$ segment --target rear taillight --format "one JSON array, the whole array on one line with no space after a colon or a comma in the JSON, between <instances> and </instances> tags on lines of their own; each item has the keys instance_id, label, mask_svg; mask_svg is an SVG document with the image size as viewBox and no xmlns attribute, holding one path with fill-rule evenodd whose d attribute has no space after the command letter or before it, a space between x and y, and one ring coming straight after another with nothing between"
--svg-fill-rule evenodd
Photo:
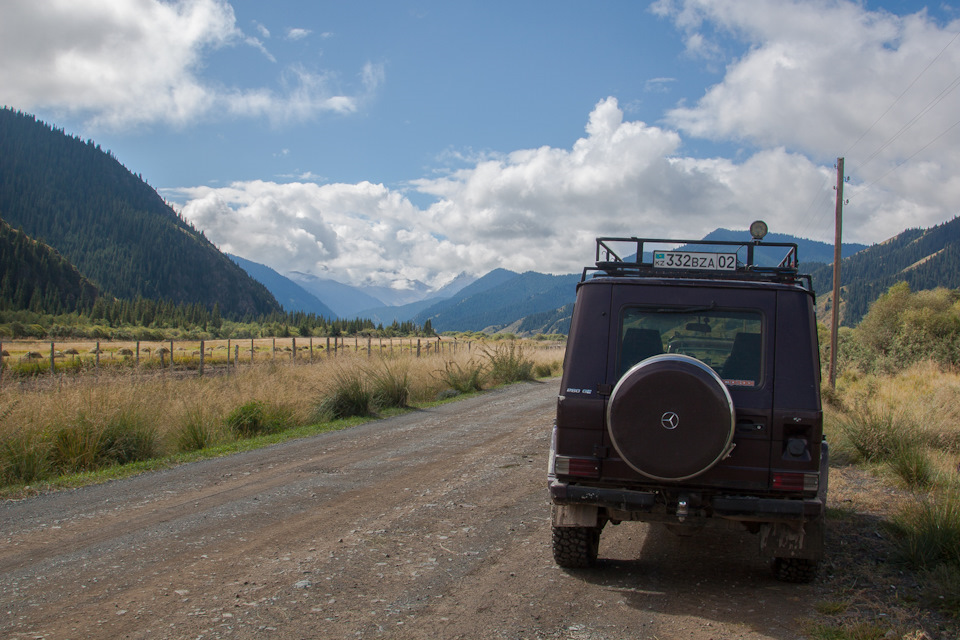
<instances>
[{"instance_id":1,"label":"rear taillight","mask_svg":"<svg viewBox=\"0 0 960 640\"><path fill-rule=\"evenodd\" d=\"M600 476L599 461L595 458L556 456L554 468L557 475L563 475L596 478Z\"/></svg>"},{"instance_id":2,"label":"rear taillight","mask_svg":"<svg viewBox=\"0 0 960 640\"><path fill-rule=\"evenodd\" d=\"M806 492L817 491L819 487L819 475L815 473L802 473L774 472L773 477L773 488L777 490L786 491Z\"/></svg>"}]
</instances>

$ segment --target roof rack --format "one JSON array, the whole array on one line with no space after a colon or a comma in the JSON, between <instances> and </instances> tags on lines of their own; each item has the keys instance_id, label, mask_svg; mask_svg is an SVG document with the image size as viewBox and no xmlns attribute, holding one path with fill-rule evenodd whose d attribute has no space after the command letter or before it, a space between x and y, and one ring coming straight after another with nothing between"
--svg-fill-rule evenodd
<instances>
[{"instance_id":1,"label":"roof rack","mask_svg":"<svg viewBox=\"0 0 960 640\"><path fill-rule=\"evenodd\" d=\"M812 291L811 277L799 273L798 249L796 243L766 242L759 240L694 240L659 238L615 237L597 237L596 242L596 267L584 267L581 282L593 271L595 276L630 277L644 276L768 281L804 285ZM758 249L785 250L777 266L759 265ZM645 260L644 247L651 245L677 245L678 249L660 249L650 252L650 261Z\"/></svg>"}]
</instances>

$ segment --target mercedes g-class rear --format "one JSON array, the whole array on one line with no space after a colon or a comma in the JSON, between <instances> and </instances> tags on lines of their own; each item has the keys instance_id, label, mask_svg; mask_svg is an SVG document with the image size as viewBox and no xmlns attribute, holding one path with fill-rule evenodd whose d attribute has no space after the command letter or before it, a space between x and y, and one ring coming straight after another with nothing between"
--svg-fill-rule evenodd
<instances>
[{"instance_id":1,"label":"mercedes g-class rear","mask_svg":"<svg viewBox=\"0 0 960 640\"><path fill-rule=\"evenodd\" d=\"M761 553L774 559L773 567L780 580L810 581L823 552L824 517L827 482L827 446L822 440L822 416L814 296L808 277L799 275L796 244L753 241L731 243L664 239L598 238L596 267L587 267L580 282L565 357L547 477L553 506L553 544L555 560L564 567L583 567L596 563L601 530L607 522L644 521L691 528L734 525L758 534ZM786 253L777 267L762 267L757 255L775 249ZM686 250L657 250L645 258L645 247L687 245ZM636 256L619 257L632 249Z\"/></svg>"}]
</instances>

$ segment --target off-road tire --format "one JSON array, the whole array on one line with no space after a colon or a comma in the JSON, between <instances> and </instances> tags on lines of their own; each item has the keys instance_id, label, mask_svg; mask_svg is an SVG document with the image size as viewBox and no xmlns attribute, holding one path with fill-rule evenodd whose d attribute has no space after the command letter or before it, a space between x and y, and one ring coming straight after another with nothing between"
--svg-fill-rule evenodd
<instances>
[{"instance_id":1,"label":"off-road tire","mask_svg":"<svg viewBox=\"0 0 960 640\"><path fill-rule=\"evenodd\" d=\"M783 582L796 583L810 583L814 578L818 568L818 562L814 560L799 558L775 558L772 563L772 569L776 579Z\"/></svg>"},{"instance_id":2,"label":"off-road tire","mask_svg":"<svg viewBox=\"0 0 960 640\"><path fill-rule=\"evenodd\" d=\"M595 565L597 560L601 529L597 527L561 527L553 526L552 532L553 555L558 566L566 568L587 568Z\"/></svg>"}]
</instances>

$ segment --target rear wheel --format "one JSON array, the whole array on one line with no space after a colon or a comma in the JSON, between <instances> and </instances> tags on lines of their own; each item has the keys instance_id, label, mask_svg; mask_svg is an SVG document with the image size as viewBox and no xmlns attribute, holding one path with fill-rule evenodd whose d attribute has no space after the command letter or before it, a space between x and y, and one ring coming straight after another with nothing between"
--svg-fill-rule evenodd
<instances>
[{"instance_id":1,"label":"rear wheel","mask_svg":"<svg viewBox=\"0 0 960 640\"><path fill-rule=\"evenodd\" d=\"M553 526L552 533L553 552L555 561L559 566L567 568L587 568L596 564L601 530L601 527L561 527Z\"/></svg>"}]
</instances>

